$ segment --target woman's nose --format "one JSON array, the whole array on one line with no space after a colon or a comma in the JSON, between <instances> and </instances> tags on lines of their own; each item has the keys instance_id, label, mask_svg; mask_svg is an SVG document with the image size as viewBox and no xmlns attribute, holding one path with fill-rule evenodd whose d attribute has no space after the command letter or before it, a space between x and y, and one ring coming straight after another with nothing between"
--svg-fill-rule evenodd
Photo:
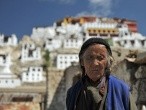
<instances>
[{"instance_id":1,"label":"woman's nose","mask_svg":"<svg viewBox=\"0 0 146 110\"><path fill-rule=\"evenodd\" d=\"M94 65L99 65L99 60L98 59L94 59Z\"/></svg>"}]
</instances>

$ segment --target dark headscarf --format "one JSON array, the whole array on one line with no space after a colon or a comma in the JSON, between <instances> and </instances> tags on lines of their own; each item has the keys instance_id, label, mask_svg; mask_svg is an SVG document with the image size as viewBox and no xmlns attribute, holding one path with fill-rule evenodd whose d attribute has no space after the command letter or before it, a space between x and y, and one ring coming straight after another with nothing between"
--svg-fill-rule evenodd
<instances>
[{"instance_id":1,"label":"dark headscarf","mask_svg":"<svg viewBox=\"0 0 146 110\"><path fill-rule=\"evenodd\" d=\"M79 53L79 57L83 54L88 47L93 44L101 44L105 46L110 56L111 55L112 57L112 52L110 46L107 41L101 38L90 38L84 42Z\"/></svg>"}]
</instances>

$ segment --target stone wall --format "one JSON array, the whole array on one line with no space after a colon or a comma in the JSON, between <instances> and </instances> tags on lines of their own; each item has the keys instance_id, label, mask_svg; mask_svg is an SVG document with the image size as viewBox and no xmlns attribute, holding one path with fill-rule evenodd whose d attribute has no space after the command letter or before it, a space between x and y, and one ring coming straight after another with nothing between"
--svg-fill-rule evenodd
<instances>
[{"instance_id":1,"label":"stone wall","mask_svg":"<svg viewBox=\"0 0 146 110\"><path fill-rule=\"evenodd\" d=\"M48 87L49 85L48 90L48 110L65 110L65 100L66 96L64 95L66 95L65 90L65 84L64 71L55 69L50 69L48 75L49 73L48 78Z\"/></svg>"},{"instance_id":2,"label":"stone wall","mask_svg":"<svg viewBox=\"0 0 146 110\"><path fill-rule=\"evenodd\" d=\"M18 102L20 103L14 103L4 104L0 104L0 110L41 110L40 105L39 103L29 103L31 102L27 103L22 103Z\"/></svg>"},{"instance_id":3,"label":"stone wall","mask_svg":"<svg viewBox=\"0 0 146 110\"><path fill-rule=\"evenodd\" d=\"M76 76L80 75L81 73L81 72L78 65L74 64L76 65L73 64L72 66L68 68L64 71L55 69L56 68L52 69L49 69L48 78L49 78L48 83L48 110L65 110L66 108L66 93L69 87L71 87L71 85L77 81Z\"/></svg>"}]
</instances>

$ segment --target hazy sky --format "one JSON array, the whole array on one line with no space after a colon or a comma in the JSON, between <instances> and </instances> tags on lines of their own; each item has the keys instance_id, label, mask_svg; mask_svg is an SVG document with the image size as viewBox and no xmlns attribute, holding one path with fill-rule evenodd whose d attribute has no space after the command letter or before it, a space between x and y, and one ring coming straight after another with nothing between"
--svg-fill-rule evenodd
<instances>
[{"instance_id":1,"label":"hazy sky","mask_svg":"<svg viewBox=\"0 0 146 110\"><path fill-rule=\"evenodd\" d=\"M91 15L91 14L102 17L106 17L113 18L111 17L125 18L138 21L137 22L139 31L142 35L146 36L146 7L146 0L0 0L0 34L10 35L14 33L15 34L20 38L24 35L31 35L33 26L34 27L44 27L53 25L53 23L57 20L63 19L64 17L71 16L76 17L74 16L85 15Z\"/></svg>"}]
</instances>

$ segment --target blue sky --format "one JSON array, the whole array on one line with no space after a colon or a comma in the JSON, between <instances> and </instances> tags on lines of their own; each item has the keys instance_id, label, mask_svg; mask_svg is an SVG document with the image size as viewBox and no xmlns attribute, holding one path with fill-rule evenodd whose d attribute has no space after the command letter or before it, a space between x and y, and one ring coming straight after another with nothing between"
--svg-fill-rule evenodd
<instances>
[{"instance_id":1,"label":"blue sky","mask_svg":"<svg viewBox=\"0 0 146 110\"><path fill-rule=\"evenodd\" d=\"M72 16L89 15L94 15L102 17L106 17L113 18L111 17L125 18L135 20L137 21L138 27L139 32L143 35L146 36L146 16L145 12L146 8L145 3L146 5L146 0L0 0L0 32L1 34L10 35L14 33L15 34L19 37L19 40L24 35L31 35L33 26L34 27L44 27L53 25L54 22L68 16Z\"/></svg>"}]
</instances>

